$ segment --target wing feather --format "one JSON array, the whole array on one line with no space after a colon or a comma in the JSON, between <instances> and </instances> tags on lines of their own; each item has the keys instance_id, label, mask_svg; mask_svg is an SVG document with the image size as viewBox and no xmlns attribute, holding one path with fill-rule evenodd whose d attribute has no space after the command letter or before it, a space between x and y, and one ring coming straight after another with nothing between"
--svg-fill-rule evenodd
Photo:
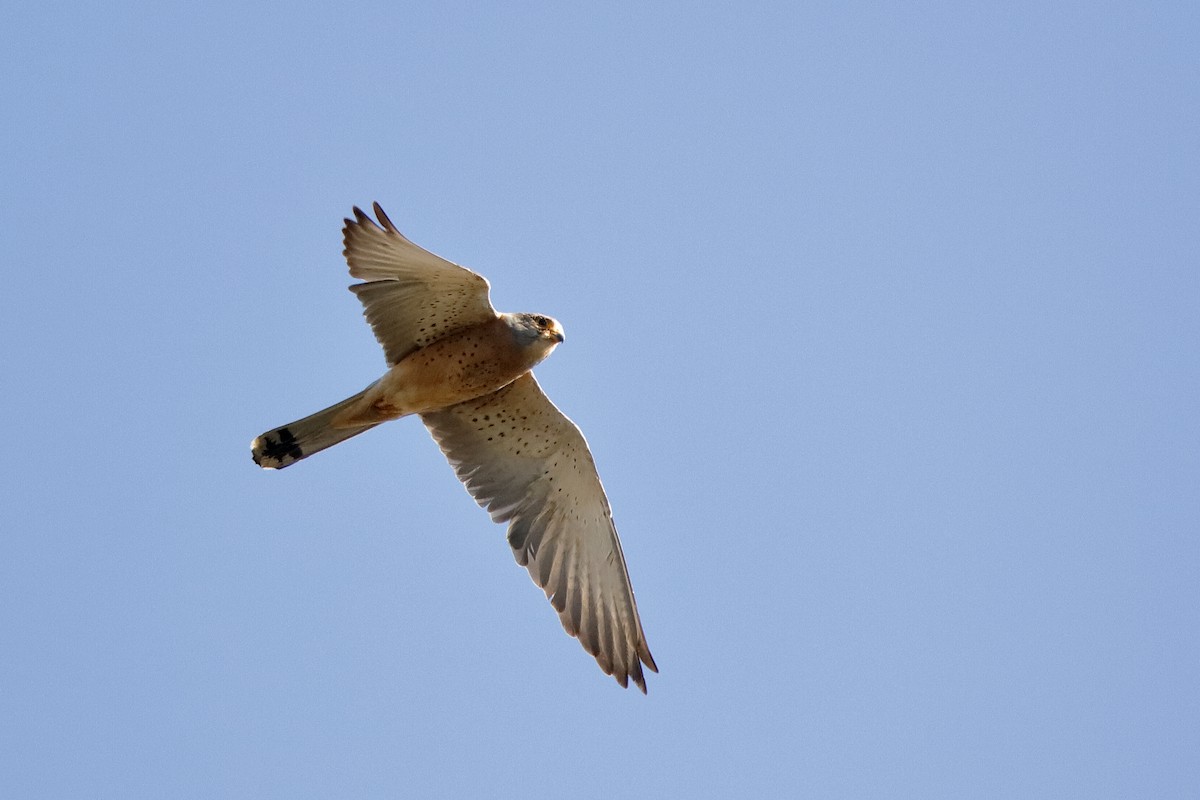
<instances>
[{"instance_id":1,"label":"wing feather","mask_svg":"<svg viewBox=\"0 0 1200 800\"><path fill-rule=\"evenodd\" d=\"M610 508L587 444L580 430L549 401L530 372L493 394L421 416L471 495L499 522L509 522L508 538L517 562L527 568L535 583L545 591L568 634L575 636L605 671L626 687L630 678L643 692L647 691L642 666L658 672L647 645Z\"/></svg>"},{"instance_id":2,"label":"wing feather","mask_svg":"<svg viewBox=\"0 0 1200 800\"><path fill-rule=\"evenodd\" d=\"M352 276L366 281L349 287L363 304L365 315L385 353L389 365L393 365L415 350L453 332L494 318L496 313L489 300L489 285L486 279L472 271L448 261L416 245L399 232L377 202L373 208L379 223L355 206L353 219L346 218L343 232L346 258Z\"/></svg>"}]
</instances>

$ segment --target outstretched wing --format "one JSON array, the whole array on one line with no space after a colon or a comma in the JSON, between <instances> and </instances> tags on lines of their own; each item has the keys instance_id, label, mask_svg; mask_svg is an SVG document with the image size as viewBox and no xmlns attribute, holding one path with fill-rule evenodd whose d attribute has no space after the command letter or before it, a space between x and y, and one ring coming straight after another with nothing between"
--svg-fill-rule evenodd
<instances>
[{"instance_id":1,"label":"outstretched wing","mask_svg":"<svg viewBox=\"0 0 1200 800\"><path fill-rule=\"evenodd\" d=\"M642 664L658 672L646 642L610 508L584 437L576 426L549 401L530 372L495 393L438 411L420 415L471 495L488 511L496 522L509 522L508 537L518 563L526 567L535 583L546 592L568 634L579 638L584 648L596 658L601 668L626 687L629 679L646 692Z\"/></svg>"},{"instance_id":2,"label":"outstretched wing","mask_svg":"<svg viewBox=\"0 0 1200 800\"><path fill-rule=\"evenodd\" d=\"M489 284L484 277L420 248L400 233L377 202L373 206L378 224L356 206L353 210L355 220L345 219L344 252L352 276L367 282L350 286L364 306L366 316L384 350L388 364L393 365L415 350L456 331L495 318L496 312L489 301Z\"/></svg>"}]
</instances>

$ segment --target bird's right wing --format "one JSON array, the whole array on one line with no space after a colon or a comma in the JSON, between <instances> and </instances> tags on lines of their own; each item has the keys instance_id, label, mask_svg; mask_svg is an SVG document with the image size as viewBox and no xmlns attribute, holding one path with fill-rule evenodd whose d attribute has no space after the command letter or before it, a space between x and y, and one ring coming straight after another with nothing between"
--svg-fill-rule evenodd
<instances>
[{"instance_id":1,"label":"bird's right wing","mask_svg":"<svg viewBox=\"0 0 1200 800\"><path fill-rule=\"evenodd\" d=\"M355 220L345 219L344 252L352 276L366 281L350 287L364 305L364 313L384 350L388 364L393 365L415 350L458 330L495 318L496 312L489 301L489 284L485 278L419 247L399 232L377 202L373 207L378 223L356 206L353 210Z\"/></svg>"},{"instance_id":2,"label":"bird's right wing","mask_svg":"<svg viewBox=\"0 0 1200 800\"><path fill-rule=\"evenodd\" d=\"M642 664L657 672L643 632L631 584L608 502L583 435L547 398L530 372L494 393L438 411L420 415L473 498L489 511L494 521L509 523L508 538L518 563L526 567L535 583L545 591L568 634L575 636L605 671L626 687L630 678L645 693L646 687Z\"/></svg>"}]
</instances>

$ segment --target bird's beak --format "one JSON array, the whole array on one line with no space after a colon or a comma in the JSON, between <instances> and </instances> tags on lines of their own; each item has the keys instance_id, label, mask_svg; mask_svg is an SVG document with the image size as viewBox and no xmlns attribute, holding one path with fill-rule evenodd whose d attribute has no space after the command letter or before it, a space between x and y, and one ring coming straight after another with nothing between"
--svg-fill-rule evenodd
<instances>
[{"instance_id":1,"label":"bird's beak","mask_svg":"<svg viewBox=\"0 0 1200 800\"><path fill-rule=\"evenodd\" d=\"M552 330L550 332L551 335L557 343L561 343L565 341L565 336L562 328L556 323Z\"/></svg>"}]
</instances>

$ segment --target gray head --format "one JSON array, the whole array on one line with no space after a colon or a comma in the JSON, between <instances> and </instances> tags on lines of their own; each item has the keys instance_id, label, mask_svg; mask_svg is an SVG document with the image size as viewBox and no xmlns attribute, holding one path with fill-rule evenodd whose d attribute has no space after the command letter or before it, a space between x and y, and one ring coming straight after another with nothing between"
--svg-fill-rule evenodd
<instances>
[{"instance_id":1,"label":"gray head","mask_svg":"<svg viewBox=\"0 0 1200 800\"><path fill-rule=\"evenodd\" d=\"M565 339L562 327L555 319L544 315L527 313L501 314L521 346L538 350L540 358L545 358L560 343Z\"/></svg>"}]
</instances>

